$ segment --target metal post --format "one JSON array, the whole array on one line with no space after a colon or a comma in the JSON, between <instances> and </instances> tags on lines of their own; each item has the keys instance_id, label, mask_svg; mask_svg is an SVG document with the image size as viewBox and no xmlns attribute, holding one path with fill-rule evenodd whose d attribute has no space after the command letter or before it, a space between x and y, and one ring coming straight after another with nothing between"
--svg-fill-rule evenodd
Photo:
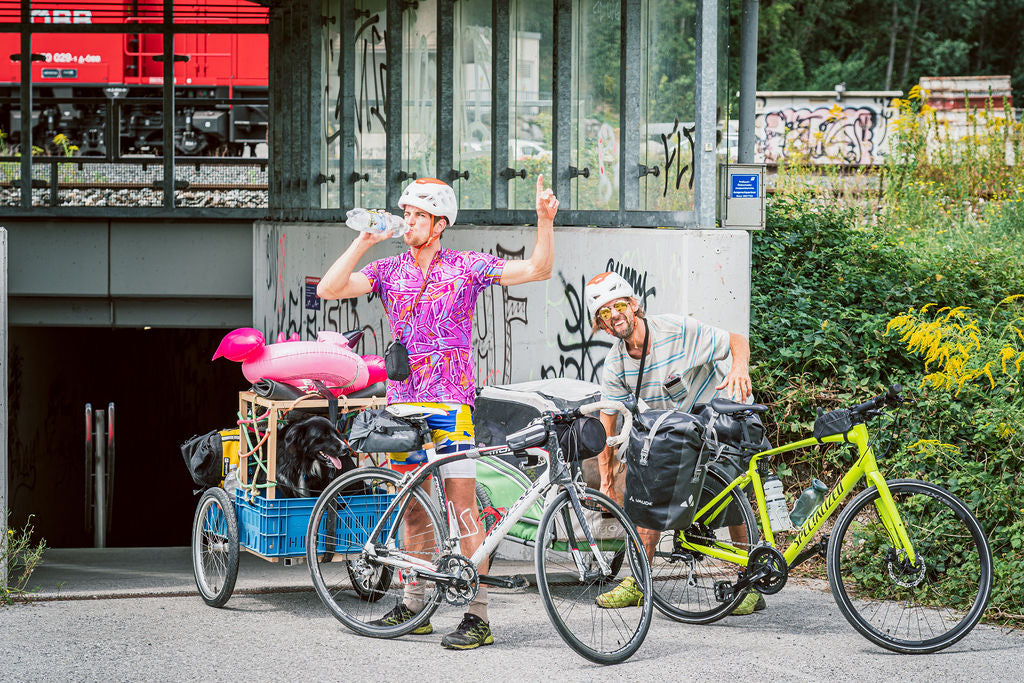
<instances>
[{"instance_id":1,"label":"metal post","mask_svg":"<svg viewBox=\"0 0 1024 683\"><path fill-rule=\"evenodd\" d=\"M718 0L699 0L697 8L696 72L696 131L695 135L694 184L695 217L698 229L715 228L716 216L716 140L717 118L716 112L717 92Z\"/></svg>"},{"instance_id":2,"label":"metal post","mask_svg":"<svg viewBox=\"0 0 1024 683\"><path fill-rule=\"evenodd\" d=\"M8 518L8 477L7 422L8 418L7 349L8 322L7 315L8 307L7 284L7 230L0 226L0 540L0 548L6 547L8 536L7 532ZM4 559L6 555L0 551L0 587L7 588L8 568Z\"/></svg>"},{"instance_id":3,"label":"metal post","mask_svg":"<svg viewBox=\"0 0 1024 683\"><path fill-rule=\"evenodd\" d=\"M95 415L95 435L93 440L95 449L94 476L94 548L105 548L106 532L106 487L105 448L106 444L105 433L105 416L104 411L96 410Z\"/></svg>"},{"instance_id":4,"label":"metal post","mask_svg":"<svg viewBox=\"0 0 1024 683\"><path fill-rule=\"evenodd\" d=\"M340 44L338 65L340 86L340 98L337 103L340 108L340 125L339 132L341 136L339 174L337 180L341 188L341 209L346 210L355 207L355 184L352 176L355 172L355 145L356 137L355 108L356 74L355 35L356 23L354 19L354 0L341 0L340 31Z\"/></svg>"},{"instance_id":5,"label":"metal post","mask_svg":"<svg viewBox=\"0 0 1024 683\"><path fill-rule=\"evenodd\" d=\"M303 169L303 207L306 211L327 207L331 186L335 183L318 183L318 177L321 173L331 176L329 166L320 161L326 157L326 140L322 132L322 126L324 87L326 80L323 68L323 33L321 19L321 0L313 0L308 4L304 27L303 45L306 51L306 66L303 84L308 91L308 95L305 99L308 103L303 120L305 147L309 152L305 157Z\"/></svg>"},{"instance_id":6,"label":"metal post","mask_svg":"<svg viewBox=\"0 0 1024 683\"><path fill-rule=\"evenodd\" d=\"M32 93L32 32L24 31L21 35L20 48L21 46L20 61L21 78L20 97L21 121L20 133L21 163L21 208L32 208L32 150L33 146L32 119L33 98ZM31 21L31 0L21 0L21 20L24 25L29 25Z\"/></svg>"},{"instance_id":7,"label":"metal post","mask_svg":"<svg viewBox=\"0 0 1024 683\"><path fill-rule=\"evenodd\" d=\"M386 99L386 159L385 163L386 175L386 209L397 210L397 205L404 182L397 177L403 166L402 142L403 56L403 23L405 2L390 1L387 5L385 41L387 68Z\"/></svg>"},{"instance_id":8,"label":"metal post","mask_svg":"<svg viewBox=\"0 0 1024 683\"><path fill-rule=\"evenodd\" d=\"M620 122L621 138L620 142L619 195L620 225L627 224L622 212L638 210L640 189L639 172L641 137L641 45L641 0L623 0L621 7Z\"/></svg>"},{"instance_id":9,"label":"metal post","mask_svg":"<svg viewBox=\"0 0 1024 683\"><path fill-rule=\"evenodd\" d=\"M739 102L738 155L737 159L739 163L753 163L755 158L755 143L754 130L755 116L758 21L759 7L758 0L743 0L741 27L741 64Z\"/></svg>"},{"instance_id":10,"label":"metal post","mask_svg":"<svg viewBox=\"0 0 1024 683\"><path fill-rule=\"evenodd\" d=\"M571 181L569 175L569 166L577 165L572 157L572 0L554 0L553 6L554 16L552 107L553 135L553 177L550 181L551 186L563 205L568 209L576 209L571 194Z\"/></svg>"},{"instance_id":11,"label":"metal post","mask_svg":"<svg viewBox=\"0 0 1024 683\"><path fill-rule=\"evenodd\" d=\"M510 10L508 0L492 0L492 25L491 108L492 161L491 168L491 212L508 209L508 186L511 181L501 173L509 166L508 148L509 136L509 108L510 92L509 88L510 60Z\"/></svg>"},{"instance_id":12,"label":"metal post","mask_svg":"<svg viewBox=\"0 0 1024 683\"><path fill-rule=\"evenodd\" d=\"M454 58L454 0L438 0L437 9L437 109L436 123L437 127L436 142L436 177L451 184L455 184L453 157L453 130L454 108L453 104Z\"/></svg>"},{"instance_id":13,"label":"metal post","mask_svg":"<svg viewBox=\"0 0 1024 683\"><path fill-rule=\"evenodd\" d=\"M174 54L175 37L173 31L174 9L174 0L164 0L163 5L163 133L163 187L164 195L163 207L173 210L175 201L175 170L174 147L175 113L174 71L175 65Z\"/></svg>"}]
</instances>

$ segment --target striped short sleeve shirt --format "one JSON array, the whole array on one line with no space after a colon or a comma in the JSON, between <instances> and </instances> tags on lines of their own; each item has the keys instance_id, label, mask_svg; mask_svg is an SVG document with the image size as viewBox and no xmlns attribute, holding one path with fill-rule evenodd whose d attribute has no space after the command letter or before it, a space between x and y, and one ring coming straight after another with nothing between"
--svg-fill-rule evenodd
<instances>
[{"instance_id":1,"label":"striped short sleeve shirt","mask_svg":"<svg viewBox=\"0 0 1024 683\"><path fill-rule=\"evenodd\" d=\"M689 413L695 404L708 402L721 394L715 388L723 382L731 367L730 336L728 332L690 317L665 314L647 316L651 341L651 349L646 359L640 396L651 409L674 409ZM622 401L634 394L641 361L628 356L623 340L618 339L609 352L603 367L602 390L604 399ZM673 399L663 384L673 373L682 379Z\"/></svg>"}]
</instances>

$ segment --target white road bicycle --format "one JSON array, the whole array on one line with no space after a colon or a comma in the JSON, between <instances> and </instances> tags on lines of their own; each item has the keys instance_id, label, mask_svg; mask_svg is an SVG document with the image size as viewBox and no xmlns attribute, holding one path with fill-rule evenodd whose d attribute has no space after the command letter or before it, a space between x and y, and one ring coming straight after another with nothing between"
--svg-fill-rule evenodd
<instances>
[{"instance_id":1,"label":"white road bicycle","mask_svg":"<svg viewBox=\"0 0 1024 683\"><path fill-rule=\"evenodd\" d=\"M653 595L650 567L639 536L621 507L602 493L585 487L573 453L562 453L556 427L602 409L617 410L625 417L623 432L607 440L611 446L621 445L628 437L632 421L628 410L618 402L597 402L570 411L548 412L525 428L508 435L506 445L479 448L438 458L416 471L404 475L382 468L357 469L333 481L318 499L310 517L306 550L314 587L333 615L353 631L369 637L390 638L406 635L428 621L442 602L455 606L466 606L477 594L481 584L509 588L522 587L522 581L478 574L478 568L531 506L543 497L545 504L535 546L537 584L543 604L558 633L573 650L596 663L609 664L625 661L641 646L651 623L653 600L645 598L640 606L611 610L599 608L594 599L626 576L633 576L645 596ZM487 534L483 543L468 559L461 550L459 523L438 476L441 465L465 459L525 454L527 448L540 453L548 462L543 472ZM404 585L416 582L425 585L425 607L409 620L396 625L375 625L404 598ZM394 415L415 420L428 435L425 419L433 409L395 404L387 409ZM480 520L462 519L462 528L470 533L480 528ZM406 522L410 513L421 521ZM434 443L423 446L431 453Z\"/></svg>"}]
</instances>

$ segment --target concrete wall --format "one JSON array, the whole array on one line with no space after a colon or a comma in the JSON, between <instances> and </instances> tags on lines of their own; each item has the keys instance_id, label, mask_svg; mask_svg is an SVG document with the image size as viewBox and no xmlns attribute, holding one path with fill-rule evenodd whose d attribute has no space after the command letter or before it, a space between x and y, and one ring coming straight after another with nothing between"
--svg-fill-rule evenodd
<instances>
[{"instance_id":1,"label":"concrete wall","mask_svg":"<svg viewBox=\"0 0 1024 683\"><path fill-rule=\"evenodd\" d=\"M10 236L10 324L27 326L168 327L188 328L248 325L251 302L251 222L191 222L100 219L72 221L53 219L49 220L10 220L5 223Z\"/></svg>"},{"instance_id":2,"label":"concrete wall","mask_svg":"<svg viewBox=\"0 0 1024 683\"><path fill-rule=\"evenodd\" d=\"M748 334L750 286L750 235L745 231L722 230L620 229L557 227L555 235L555 270L551 280L510 288L491 287L480 296L475 317L478 386L559 376L595 381L612 338L602 333L592 336L582 296L585 281L601 271L615 270L628 279L643 297L648 311L689 314L732 331ZM391 337L379 303L369 296L342 302L315 299L315 282L356 235L342 224L256 223L253 256L253 321L270 340L280 333L298 332L303 339L313 339L318 329L347 330L359 328L366 330L360 352L380 354ZM535 240L535 227L455 227L445 233L444 247L485 251L509 258L527 257ZM404 251L404 243L395 240L373 248L369 261Z\"/></svg>"}]
</instances>

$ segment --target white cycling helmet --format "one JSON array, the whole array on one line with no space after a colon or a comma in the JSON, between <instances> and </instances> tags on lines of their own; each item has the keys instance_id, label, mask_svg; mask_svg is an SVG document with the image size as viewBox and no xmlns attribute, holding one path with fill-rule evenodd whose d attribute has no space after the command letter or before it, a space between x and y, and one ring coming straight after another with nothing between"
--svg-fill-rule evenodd
<instances>
[{"instance_id":1,"label":"white cycling helmet","mask_svg":"<svg viewBox=\"0 0 1024 683\"><path fill-rule=\"evenodd\" d=\"M594 277L586 284L584 294L591 321L594 321L598 310L609 302L622 298L635 298L634 290L626 280L616 273L612 272L604 272Z\"/></svg>"},{"instance_id":2,"label":"white cycling helmet","mask_svg":"<svg viewBox=\"0 0 1024 683\"><path fill-rule=\"evenodd\" d=\"M446 183L435 178L418 178L405 187L398 203L399 207L404 210L407 206L418 208L434 216L442 216L446 218L449 227L455 223L458 210L457 200L453 189Z\"/></svg>"}]
</instances>

